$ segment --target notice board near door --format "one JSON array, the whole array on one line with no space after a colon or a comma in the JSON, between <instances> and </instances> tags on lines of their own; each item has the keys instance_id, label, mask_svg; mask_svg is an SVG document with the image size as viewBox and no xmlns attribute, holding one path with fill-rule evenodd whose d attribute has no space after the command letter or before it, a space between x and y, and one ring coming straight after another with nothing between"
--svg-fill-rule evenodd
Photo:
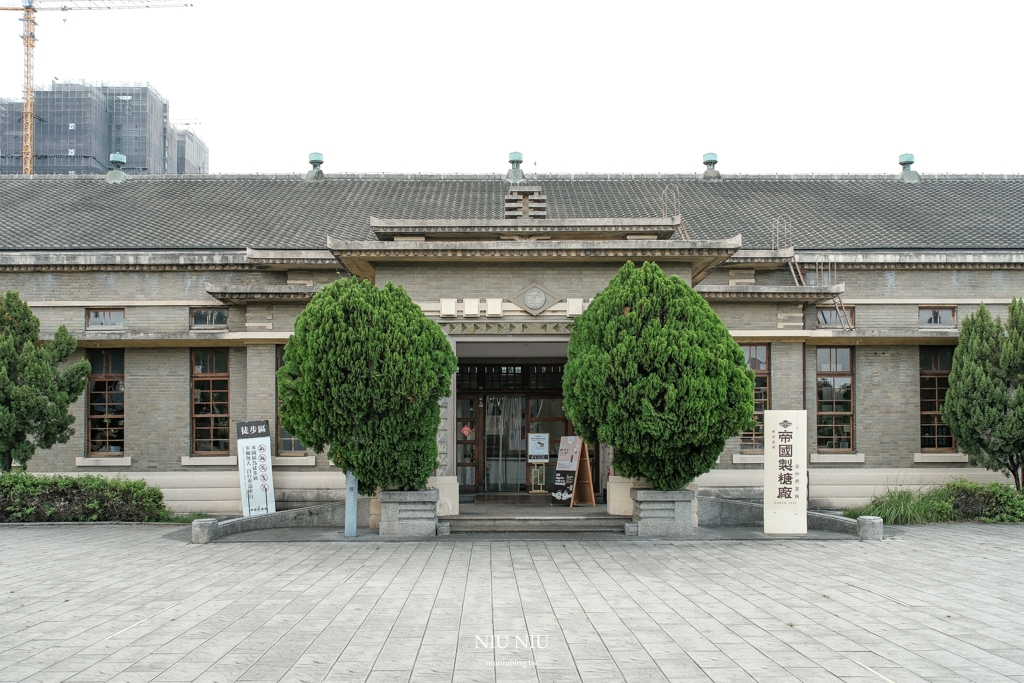
<instances>
[{"instance_id":1,"label":"notice board near door","mask_svg":"<svg viewBox=\"0 0 1024 683\"><path fill-rule=\"evenodd\" d=\"M571 507L578 504L595 505L595 500L588 449L584 440L578 436L563 436L560 440L551 504Z\"/></svg>"}]
</instances>

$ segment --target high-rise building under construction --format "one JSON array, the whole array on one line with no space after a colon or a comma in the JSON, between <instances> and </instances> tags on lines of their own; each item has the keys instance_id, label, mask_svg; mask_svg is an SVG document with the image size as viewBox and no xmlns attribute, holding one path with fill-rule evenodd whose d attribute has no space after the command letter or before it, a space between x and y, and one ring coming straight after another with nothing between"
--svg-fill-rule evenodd
<instances>
[{"instance_id":1,"label":"high-rise building under construction","mask_svg":"<svg viewBox=\"0 0 1024 683\"><path fill-rule=\"evenodd\" d=\"M87 174L104 173L112 167L109 161L110 153L121 153L127 157L126 171L133 174L208 173L208 147L192 130L175 128L169 119L169 102L149 85L100 85L54 82L50 87L35 90L35 174ZM0 100L0 174L21 173L22 127L22 101Z\"/></svg>"}]
</instances>

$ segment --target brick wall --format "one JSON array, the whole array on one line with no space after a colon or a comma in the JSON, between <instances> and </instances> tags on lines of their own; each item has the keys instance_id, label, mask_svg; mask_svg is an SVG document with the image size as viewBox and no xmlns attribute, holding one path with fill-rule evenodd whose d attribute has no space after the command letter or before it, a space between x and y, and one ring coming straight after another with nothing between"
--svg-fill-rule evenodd
<instances>
[{"instance_id":1,"label":"brick wall","mask_svg":"<svg viewBox=\"0 0 1024 683\"><path fill-rule=\"evenodd\" d=\"M920 451L920 372L919 351L917 346L883 346L879 347L860 347L855 349L854 369L855 419L855 452L866 454L864 467L913 467L913 453Z\"/></svg>"},{"instance_id":2,"label":"brick wall","mask_svg":"<svg viewBox=\"0 0 1024 683\"><path fill-rule=\"evenodd\" d=\"M803 374L802 361L804 352L802 343L793 343L777 342L770 345L770 408L795 410L804 409L804 398L802 392ZM727 441L718 465L718 469L761 469L761 464L733 464L733 454L740 453L740 441L737 436Z\"/></svg>"},{"instance_id":3,"label":"brick wall","mask_svg":"<svg viewBox=\"0 0 1024 683\"><path fill-rule=\"evenodd\" d=\"M552 264L530 263L446 263L442 265L425 263L383 263L377 265L376 282L379 287L390 281L402 285L414 301L431 301L443 298L512 298L533 283L540 284L558 298L591 298L604 289L622 264L616 263L599 263L565 262ZM690 267L686 264L667 263L662 266L669 275L677 275L689 283Z\"/></svg>"},{"instance_id":4,"label":"brick wall","mask_svg":"<svg viewBox=\"0 0 1024 683\"><path fill-rule=\"evenodd\" d=\"M88 300L111 301L142 301L185 300L214 305L221 304L206 292L206 284L229 285L286 284L287 273L274 271L250 271L213 270L209 271L73 271L51 272L0 272L0 291L11 290L19 291L24 301L81 301Z\"/></svg>"}]
</instances>

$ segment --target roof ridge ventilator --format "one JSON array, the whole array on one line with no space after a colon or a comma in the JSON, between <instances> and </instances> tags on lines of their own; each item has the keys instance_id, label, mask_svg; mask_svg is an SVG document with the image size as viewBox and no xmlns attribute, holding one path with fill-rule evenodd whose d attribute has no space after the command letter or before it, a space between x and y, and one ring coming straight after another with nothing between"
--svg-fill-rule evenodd
<instances>
[{"instance_id":1,"label":"roof ridge ventilator","mask_svg":"<svg viewBox=\"0 0 1024 683\"><path fill-rule=\"evenodd\" d=\"M703 180L721 180L722 178L721 173L715 169L718 159L717 153L711 153L703 154L703 164L707 167L703 175Z\"/></svg>"},{"instance_id":2,"label":"roof ridge ventilator","mask_svg":"<svg viewBox=\"0 0 1024 683\"><path fill-rule=\"evenodd\" d=\"M915 161L914 155L910 153L900 154L899 162L903 169L899 177L905 183L919 183L921 180L919 173L910 169Z\"/></svg>"},{"instance_id":3,"label":"roof ridge ventilator","mask_svg":"<svg viewBox=\"0 0 1024 683\"><path fill-rule=\"evenodd\" d=\"M127 160L125 155L120 153L112 153L109 157L110 162L115 167L108 171L105 177L105 181L109 184L120 184L125 182L128 176L122 169Z\"/></svg>"},{"instance_id":4,"label":"roof ridge ventilator","mask_svg":"<svg viewBox=\"0 0 1024 683\"><path fill-rule=\"evenodd\" d=\"M547 219L547 198L539 185L526 185L527 179L520 167L524 156L518 152L513 152L508 155L512 168L507 172L506 181L509 185L509 190L504 199L504 219Z\"/></svg>"},{"instance_id":5,"label":"roof ridge ventilator","mask_svg":"<svg viewBox=\"0 0 1024 683\"><path fill-rule=\"evenodd\" d=\"M312 169L308 171L304 179L306 182L316 182L325 180L325 174L320 168L324 161L323 153L314 152L309 154L308 159L310 164L312 165Z\"/></svg>"}]
</instances>

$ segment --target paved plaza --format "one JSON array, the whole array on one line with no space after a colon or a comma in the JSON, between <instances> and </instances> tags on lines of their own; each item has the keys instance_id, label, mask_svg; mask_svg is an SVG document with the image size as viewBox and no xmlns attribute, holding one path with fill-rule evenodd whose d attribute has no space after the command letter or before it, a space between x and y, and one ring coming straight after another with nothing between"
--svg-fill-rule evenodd
<instances>
[{"instance_id":1,"label":"paved plaza","mask_svg":"<svg viewBox=\"0 0 1024 683\"><path fill-rule=\"evenodd\" d=\"M1024 526L972 525L915 526L885 541L815 540L661 542L616 540L461 541L390 543L265 542L191 545L182 541L184 530L163 525L0 527L0 560L4 598L0 612L0 681L381 681L387 683L449 681L728 681L803 682L1024 681Z\"/></svg>"}]
</instances>

